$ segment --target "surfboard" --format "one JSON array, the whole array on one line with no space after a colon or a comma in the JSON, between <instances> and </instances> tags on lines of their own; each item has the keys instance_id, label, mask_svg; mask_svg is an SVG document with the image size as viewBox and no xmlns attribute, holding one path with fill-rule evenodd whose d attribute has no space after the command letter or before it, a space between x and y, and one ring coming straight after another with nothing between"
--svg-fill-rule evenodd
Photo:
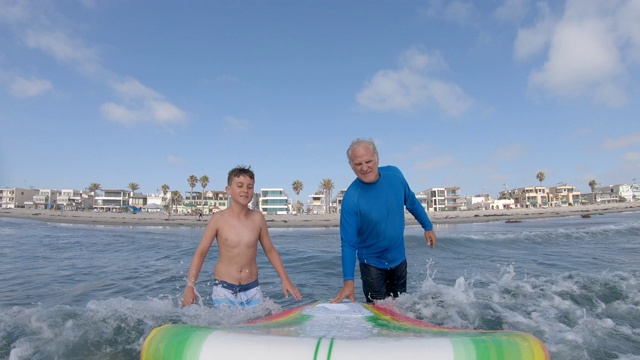
<instances>
[{"instance_id":1,"label":"surfboard","mask_svg":"<svg viewBox=\"0 0 640 360\"><path fill-rule=\"evenodd\" d=\"M548 351L542 341L528 333L516 331L492 331L459 329L443 327L405 316L391 309L377 305L344 302L336 304L320 302L310 305L296 307L277 314L239 325L218 327L204 327L179 324L167 324L154 329L145 340L141 352L141 360L242 359L289 359L340 360L393 358L398 359L479 360L483 359L536 360L549 359Z\"/></svg>"}]
</instances>

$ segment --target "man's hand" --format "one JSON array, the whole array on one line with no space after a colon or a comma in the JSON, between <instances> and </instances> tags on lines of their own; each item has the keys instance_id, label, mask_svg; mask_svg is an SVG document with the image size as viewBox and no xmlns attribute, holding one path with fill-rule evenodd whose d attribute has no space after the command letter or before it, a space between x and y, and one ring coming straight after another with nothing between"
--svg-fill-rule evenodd
<instances>
[{"instance_id":1,"label":"man's hand","mask_svg":"<svg viewBox=\"0 0 640 360\"><path fill-rule=\"evenodd\" d=\"M432 248L433 248L436 246L436 242L437 240L435 232L432 230L428 230L430 231L425 231L424 234L427 244Z\"/></svg>"},{"instance_id":2,"label":"man's hand","mask_svg":"<svg viewBox=\"0 0 640 360\"><path fill-rule=\"evenodd\" d=\"M348 297L349 298L351 302L355 302L354 285L354 281L352 280L347 280L346 282L345 280L343 286L338 295L331 300L330 303L337 303L342 302L342 300Z\"/></svg>"}]
</instances>

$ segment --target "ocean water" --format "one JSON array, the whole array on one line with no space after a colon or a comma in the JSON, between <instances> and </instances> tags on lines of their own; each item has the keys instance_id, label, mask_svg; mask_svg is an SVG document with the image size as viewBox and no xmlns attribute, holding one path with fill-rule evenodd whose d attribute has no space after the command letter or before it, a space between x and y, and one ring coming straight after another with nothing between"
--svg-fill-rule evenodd
<instances>
[{"instance_id":1,"label":"ocean water","mask_svg":"<svg viewBox=\"0 0 640 360\"><path fill-rule=\"evenodd\" d=\"M18 219L0 218L0 359L136 359L145 338L153 328L166 323L184 323L200 325L231 325L279 312L292 307L332 298L341 288L340 248L338 229L270 229L271 235L289 274L304 296L302 301L284 298L278 277L263 254L259 253L260 281L266 300L259 308L244 310L211 309L205 305L180 308L179 304L191 258L203 230L198 228L138 227L55 224ZM470 329L517 330L532 333L546 344L553 359L640 359L640 213L597 214L590 218L572 217L526 221L509 224L502 222L437 226L438 244L436 249L427 248L419 227L407 227L405 234L409 266L408 293L395 300L384 300L403 314L440 325ZM217 256L215 244L205 263L197 289L205 297L210 294L212 269ZM363 301L360 284L356 281L357 299Z\"/></svg>"}]
</instances>

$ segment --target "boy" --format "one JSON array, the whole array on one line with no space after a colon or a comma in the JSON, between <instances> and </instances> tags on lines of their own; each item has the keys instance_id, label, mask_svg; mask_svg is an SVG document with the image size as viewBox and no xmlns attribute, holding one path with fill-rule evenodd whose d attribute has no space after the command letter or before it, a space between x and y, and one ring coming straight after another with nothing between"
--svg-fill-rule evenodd
<instances>
[{"instance_id":1,"label":"boy","mask_svg":"<svg viewBox=\"0 0 640 360\"><path fill-rule=\"evenodd\" d=\"M298 301L302 298L299 291L290 280L279 255L272 243L264 216L259 212L247 208L254 195L254 174L250 167L238 166L228 173L228 184L225 189L231 202L229 207L211 217L193 257L188 274L182 305L187 306L196 303L195 284L206 256L214 240L218 239L219 258L214 268L214 279L212 297L214 307L221 305L257 306L262 301L262 294L258 281L257 252L257 245L259 241L265 254L281 279L283 292L288 299L289 293Z\"/></svg>"}]
</instances>

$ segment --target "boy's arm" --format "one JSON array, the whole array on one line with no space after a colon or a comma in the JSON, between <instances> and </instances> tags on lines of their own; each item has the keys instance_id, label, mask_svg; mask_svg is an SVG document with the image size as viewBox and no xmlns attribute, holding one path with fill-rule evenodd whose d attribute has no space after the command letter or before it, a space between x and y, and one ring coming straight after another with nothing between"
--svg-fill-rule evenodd
<instances>
[{"instance_id":1,"label":"boy's arm","mask_svg":"<svg viewBox=\"0 0 640 360\"><path fill-rule=\"evenodd\" d=\"M259 240L266 256L281 279L282 283L282 287L285 298L288 298L289 292L297 300L303 299L300 292L290 280L282 262L279 254L273 245L269 234L267 225L263 215L259 214L262 223L260 233Z\"/></svg>"},{"instance_id":2,"label":"boy's arm","mask_svg":"<svg viewBox=\"0 0 640 360\"><path fill-rule=\"evenodd\" d=\"M185 289L182 302L182 306L187 306L196 303L197 299L195 285L207 254L217 234L217 227L214 220L215 217L211 217L196 249L192 259L189 271L187 276Z\"/></svg>"}]
</instances>

